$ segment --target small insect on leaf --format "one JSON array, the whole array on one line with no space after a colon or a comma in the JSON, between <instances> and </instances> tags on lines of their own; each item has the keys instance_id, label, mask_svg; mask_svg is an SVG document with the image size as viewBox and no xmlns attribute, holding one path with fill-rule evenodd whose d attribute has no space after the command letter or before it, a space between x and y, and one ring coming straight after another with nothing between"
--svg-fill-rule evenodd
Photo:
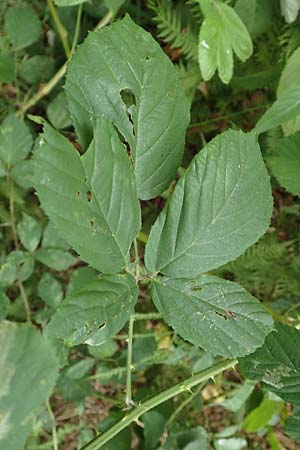
<instances>
[{"instance_id":1,"label":"small insect on leaf","mask_svg":"<svg viewBox=\"0 0 300 450\"><path fill-rule=\"evenodd\" d=\"M228 316L232 318L232 319L236 319L237 317L237 316L233 311L229 310L226 311L226 312Z\"/></svg>"}]
</instances>

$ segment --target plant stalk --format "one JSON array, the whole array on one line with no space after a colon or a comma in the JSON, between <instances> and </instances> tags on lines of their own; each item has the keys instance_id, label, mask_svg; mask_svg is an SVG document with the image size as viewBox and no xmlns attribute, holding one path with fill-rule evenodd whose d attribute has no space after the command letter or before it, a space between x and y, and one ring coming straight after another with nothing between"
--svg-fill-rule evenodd
<instances>
[{"instance_id":1,"label":"plant stalk","mask_svg":"<svg viewBox=\"0 0 300 450\"><path fill-rule=\"evenodd\" d=\"M52 0L47 0L47 3L53 20L56 28L61 40L67 59L69 59L71 55L71 52L67 38L68 34L67 30L65 28L60 19L55 6Z\"/></svg>"},{"instance_id":2,"label":"plant stalk","mask_svg":"<svg viewBox=\"0 0 300 450\"><path fill-rule=\"evenodd\" d=\"M75 29L72 46L71 49L71 54L72 56L75 50L79 37L81 21L82 11L83 7L83 3L81 3L78 8L76 22Z\"/></svg>"},{"instance_id":3,"label":"plant stalk","mask_svg":"<svg viewBox=\"0 0 300 450\"><path fill-rule=\"evenodd\" d=\"M133 422L135 422L143 415L150 410L156 407L162 403L184 392L190 391L195 386L211 378L224 371L233 367L238 364L238 360L228 359L217 363L211 367L181 382L140 404L104 433L95 438L79 450L95 450L102 449L100 448Z\"/></svg>"},{"instance_id":4,"label":"plant stalk","mask_svg":"<svg viewBox=\"0 0 300 450\"><path fill-rule=\"evenodd\" d=\"M132 399L131 378L132 362L132 351L133 337L133 333L134 315L131 315L129 321L128 335L127 354L127 359L126 380L126 395L125 402L127 406L127 407L131 407L135 405Z\"/></svg>"}]
</instances>

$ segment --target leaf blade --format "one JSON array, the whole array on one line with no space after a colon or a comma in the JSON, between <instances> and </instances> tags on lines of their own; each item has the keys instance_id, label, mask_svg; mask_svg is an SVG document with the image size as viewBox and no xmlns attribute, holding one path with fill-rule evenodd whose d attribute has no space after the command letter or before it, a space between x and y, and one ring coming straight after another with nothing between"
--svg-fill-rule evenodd
<instances>
[{"instance_id":1,"label":"leaf blade","mask_svg":"<svg viewBox=\"0 0 300 450\"><path fill-rule=\"evenodd\" d=\"M229 357L234 357L251 353L258 347L262 345L267 334L272 331L272 318L261 307L258 300L253 297L246 291L235 283L212 276L203 275L194 280L163 278L154 280L152 290L153 300L158 310L166 321L171 325L180 336L205 350L217 355Z\"/></svg>"},{"instance_id":2,"label":"leaf blade","mask_svg":"<svg viewBox=\"0 0 300 450\"><path fill-rule=\"evenodd\" d=\"M142 29L135 25L127 15L123 20L90 34L84 43L77 51L68 66L66 82L66 92L73 121L81 143L85 147L89 144L92 134L92 119L99 114L103 115L113 123L129 145L135 166L138 194L140 199L148 199L159 195L170 183L180 163L183 151L185 131L189 120L189 106L181 87L177 72L158 44ZM131 97L130 101L124 97L129 93Z\"/></svg>"},{"instance_id":3,"label":"leaf blade","mask_svg":"<svg viewBox=\"0 0 300 450\"><path fill-rule=\"evenodd\" d=\"M129 248L140 227L140 208L138 202L134 177L127 155L116 134L111 124L106 121L97 122L94 138L86 154L82 158L68 141L46 124L42 138L42 145L35 151L35 182L39 198L44 209L64 239L78 252L81 257L98 270L108 273L116 273L122 270L127 262ZM128 199L127 210L122 203L124 197Z\"/></svg>"},{"instance_id":4,"label":"leaf blade","mask_svg":"<svg viewBox=\"0 0 300 450\"><path fill-rule=\"evenodd\" d=\"M229 130L210 142L193 160L185 174L177 184L165 208L161 213L152 228L146 248L145 263L149 271L155 272L159 271L171 277L191 277L215 268L239 256L265 232L268 227L272 211L272 201L269 177L263 162L255 135Z\"/></svg>"}]
</instances>

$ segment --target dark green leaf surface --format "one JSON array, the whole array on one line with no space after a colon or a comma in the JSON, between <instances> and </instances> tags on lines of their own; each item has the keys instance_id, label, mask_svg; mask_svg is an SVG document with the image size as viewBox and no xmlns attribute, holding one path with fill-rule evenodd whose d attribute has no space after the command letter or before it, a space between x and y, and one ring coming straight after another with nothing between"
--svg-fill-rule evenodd
<instances>
[{"instance_id":1,"label":"dark green leaf surface","mask_svg":"<svg viewBox=\"0 0 300 450\"><path fill-rule=\"evenodd\" d=\"M59 271L67 270L70 266L78 261L77 258L72 255L67 251L59 248L43 248L45 249L40 249L35 252L35 256L38 261L50 268Z\"/></svg>"},{"instance_id":2,"label":"dark green leaf surface","mask_svg":"<svg viewBox=\"0 0 300 450\"><path fill-rule=\"evenodd\" d=\"M293 417L288 417L288 418L285 423L285 433L297 440L300 440L300 416L291 416Z\"/></svg>"},{"instance_id":3,"label":"dark green leaf surface","mask_svg":"<svg viewBox=\"0 0 300 450\"><path fill-rule=\"evenodd\" d=\"M265 312L258 300L253 297L237 284L211 276L201 276L193 280L160 278L154 280L151 291L154 303L166 322L173 327L180 336L205 350L217 355L233 357L249 354L262 345L266 336L274 328L271 316Z\"/></svg>"},{"instance_id":4,"label":"dark green leaf surface","mask_svg":"<svg viewBox=\"0 0 300 450\"><path fill-rule=\"evenodd\" d=\"M15 72L15 68L13 54L8 53L1 50L0 55L0 80L4 82L5 83L9 83L13 81L14 80Z\"/></svg>"},{"instance_id":5,"label":"dark green leaf surface","mask_svg":"<svg viewBox=\"0 0 300 450\"><path fill-rule=\"evenodd\" d=\"M254 134L247 134L237 131L229 130L214 139L195 157L184 175L177 184L165 208L152 228L146 249L146 267L153 272L159 271L171 277L192 277L218 267L242 254L248 247L259 239L268 227L272 211L272 200L269 178Z\"/></svg>"},{"instance_id":6,"label":"dark green leaf surface","mask_svg":"<svg viewBox=\"0 0 300 450\"><path fill-rule=\"evenodd\" d=\"M34 10L30 5L16 4L16 5L9 7L5 15L5 25L4 27L10 41L15 49L20 49L28 46L32 44L39 39L40 34L41 30L41 25L38 16Z\"/></svg>"},{"instance_id":7,"label":"dark green leaf surface","mask_svg":"<svg viewBox=\"0 0 300 450\"><path fill-rule=\"evenodd\" d=\"M270 108L264 114L257 123L255 129L258 135L264 132L274 128L296 118L300 113L300 84L292 86L280 95Z\"/></svg>"},{"instance_id":8,"label":"dark green leaf surface","mask_svg":"<svg viewBox=\"0 0 300 450\"><path fill-rule=\"evenodd\" d=\"M108 273L117 273L127 264L129 248L140 227L140 209L137 197L134 175L125 150L112 126L106 121L97 122L94 138L87 152L81 157L71 144L61 135L46 124L41 140L41 144L35 153L35 183L42 206L61 235L79 254L82 258L98 270Z\"/></svg>"},{"instance_id":9,"label":"dark green leaf surface","mask_svg":"<svg viewBox=\"0 0 300 450\"><path fill-rule=\"evenodd\" d=\"M277 92L277 96L280 97L293 86L300 86L300 47L298 47L292 54L287 61L285 66L282 71L278 85ZM292 119L282 124L282 128L286 136L294 133L300 130L300 114Z\"/></svg>"},{"instance_id":10,"label":"dark green leaf surface","mask_svg":"<svg viewBox=\"0 0 300 450\"><path fill-rule=\"evenodd\" d=\"M74 346L85 342L94 345L99 345L107 340L118 332L124 325L133 311L137 298L137 286L134 278L130 275L105 275L100 279L86 285L67 296L52 318L47 330L48 335L53 339L58 340L60 345L63 343L68 346Z\"/></svg>"},{"instance_id":11,"label":"dark green leaf surface","mask_svg":"<svg viewBox=\"0 0 300 450\"><path fill-rule=\"evenodd\" d=\"M0 129L0 157L3 161L9 165L13 165L23 160L27 156L31 149L32 143L32 137L27 125L23 122L16 118L14 114L10 113L5 119L2 123Z\"/></svg>"},{"instance_id":12,"label":"dark green leaf surface","mask_svg":"<svg viewBox=\"0 0 300 450\"><path fill-rule=\"evenodd\" d=\"M177 72L160 47L148 33L136 25L126 16L123 20L90 34L69 63L67 72L66 91L72 117L81 143L86 149L92 138L92 123L96 116L103 115L115 125L130 147L136 175L138 194L141 199L148 199L158 195L167 188L180 164L183 152L185 132L189 119L188 102L183 93Z\"/></svg>"},{"instance_id":13,"label":"dark green leaf surface","mask_svg":"<svg viewBox=\"0 0 300 450\"><path fill-rule=\"evenodd\" d=\"M300 132L289 136L278 141L277 145L273 146L270 150L270 154L267 160L273 174L281 185L289 192L295 195L300 195Z\"/></svg>"},{"instance_id":14,"label":"dark green leaf surface","mask_svg":"<svg viewBox=\"0 0 300 450\"><path fill-rule=\"evenodd\" d=\"M264 345L252 354L240 360L241 368L248 378L256 380L262 381L265 388L275 393L288 402L300 404L300 332L296 329L278 322L276 325L276 330L267 337Z\"/></svg>"},{"instance_id":15,"label":"dark green leaf surface","mask_svg":"<svg viewBox=\"0 0 300 450\"><path fill-rule=\"evenodd\" d=\"M34 414L39 407L46 401L52 390L58 373L58 366L49 343L38 331L28 325L14 323L2 321L0 325L0 339L2 347L0 354L0 430L0 448L4 450L18 450L24 448L25 440L33 425Z\"/></svg>"}]
</instances>

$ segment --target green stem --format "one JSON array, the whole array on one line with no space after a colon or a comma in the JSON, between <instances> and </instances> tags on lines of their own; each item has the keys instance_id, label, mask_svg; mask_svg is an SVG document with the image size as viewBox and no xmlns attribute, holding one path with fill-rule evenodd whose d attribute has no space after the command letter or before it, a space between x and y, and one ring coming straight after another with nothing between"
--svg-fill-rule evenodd
<instances>
[{"instance_id":1,"label":"green stem","mask_svg":"<svg viewBox=\"0 0 300 450\"><path fill-rule=\"evenodd\" d=\"M56 427L56 420L52 410L51 405L49 399L46 401L46 405L52 424L52 432L53 446L53 450L58 450L58 443Z\"/></svg>"},{"instance_id":2,"label":"green stem","mask_svg":"<svg viewBox=\"0 0 300 450\"><path fill-rule=\"evenodd\" d=\"M160 314L155 312L150 312L152 313L135 313L134 316L135 320L156 320L161 319L161 315Z\"/></svg>"},{"instance_id":3,"label":"green stem","mask_svg":"<svg viewBox=\"0 0 300 450\"><path fill-rule=\"evenodd\" d=\"M223 115L210 119L203 121L193 123L188 126L188 129L205 126L210 124L213 123L218 122L222 120L229 119L240 116L241 115L246 114L250 112L259 110L264 109L266 109L268 105L264 104L263 105L259 105L252 107L236 112L231 113L229 114Z\"/></svg>"},{"instance_id":4,"label":"green stem","mask_svg":"<svg viewBox=\"0 0 300 450\"><path fill-rule=\"evenodd\" d=\"M53 20L56 28L61 40L67 59L69 59L71 55L71 52L67 38L68 34L67 30L66 30L61 21L59 17L56 9L54 4L52 0L47 0L47 3Z\"/></svg>"},{"instance_id":5,"label":"green stem","mask_svg":"<svg viewBox=\"0 0 300 450\"><path fill-rule=\"evenodd\" d=\"M82 3L78 6L77 15L75 29L73 41L71 49L71 55L74 53L76 46L77 45L80 31L81 20L83 5Z\"/></svg>"},{"instance_id":6,"label":"green stem","mask_svg":"<svg viewBox=\"0 0 300 450\"><path fill-rule=\"evenodd\" d=\"M165 429L169 429L177 416L201 391L206 382L207 381L205 381L201 383L194 392L179 405L172 414L167 421L165 425Z\"/></svg>"},{"instance_id":7,"label":"green stem","mask_svg":"<svg viewBox=\"0 0 300 450\"><path fill-rule=\"evenodd\" d=\"M127 344L127 352L126 385L126 395L125 402L128 407L134 406L134 403L132 399L131 379L132 361L132 351L133 337L133 333L134 315L131 315L129 321L128 337Z\"/></svg>"},{"instance_id":8,"label":"green stem","mask_svg":"<svg viewBox=\"0 0 300 450\"><path fill-rule=\"evenodd\" d=\"M236 360L228 360L228 359L217 363L210 368L203 371L183 381L142 403L125 416L108 430L95 438L82 448L81 450L99 450L101 447L133 422L137 421L140 417L150 410L156 407L162 403L184 392L190 391L195 386L213 377L227 369L234 367L239 362Z\"/></svg>"},{"instance_id":9,"label":"green stem","mask_svg":"<svg viewBox=\"0 0 300 450\"><path fill-rule=\"evenodd\" d=\"M29 109L37 103L44 97L49 94L52 90L58 83L63 77L65 74L67 66L66 62L58 71L48 83L44 85L42 89L39 91L25 103L23 105L20 109L17 114L19 116L23 116L28 109Z\"/></svg>"}]
</instances>

